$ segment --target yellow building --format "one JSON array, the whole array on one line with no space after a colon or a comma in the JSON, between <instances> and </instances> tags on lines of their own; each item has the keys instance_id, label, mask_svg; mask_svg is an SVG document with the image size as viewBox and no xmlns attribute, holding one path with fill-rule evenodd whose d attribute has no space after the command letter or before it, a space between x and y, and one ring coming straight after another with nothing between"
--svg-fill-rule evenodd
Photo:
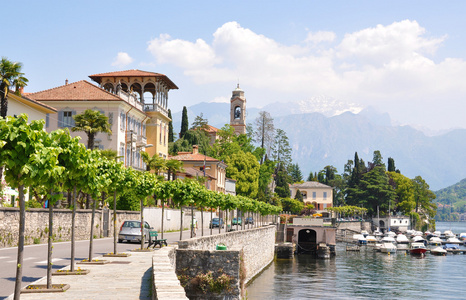
<instances>
[{"instance_id":1,"label":"yellow building","mask_svg":"<svg viewBox=\"0 0 466 300\"><path fill-rule=\"evenodd\" d=\"M65 85L39 92L28 94L30 98L55 107L59 110L57 116L47 116L47 130L52 131L59 128L70 128L74 126L73 116L81 113L88 109L98 110L107 116L111 126L112 134L98 133L95 140L95 147L101 149L112 149L118 152L118 155L124 158L125 165L140 169L145 168L139 151L146 151L151 156L155 154L164 158L168 158L168 125L170 121L168 117L168 92L172 89L179 89L168 77L162 74L137 70L122 71L97 74L88 76L100 85L98 86L84 80L72 83L65 81ZM71 136L81 136L83 143L87 144L87 135L82 132L74 132Z\"/></svg>"}]
</instances>

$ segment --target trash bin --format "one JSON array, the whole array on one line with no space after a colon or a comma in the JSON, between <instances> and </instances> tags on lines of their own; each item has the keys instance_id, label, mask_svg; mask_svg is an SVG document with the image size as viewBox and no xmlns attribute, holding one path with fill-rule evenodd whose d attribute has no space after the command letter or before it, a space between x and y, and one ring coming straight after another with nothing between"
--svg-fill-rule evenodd
<instances>
[{"instance_id":1,"label":"trash bin","mask_svg":"<svg viewBox=\"0 0 466 300\"><path fill-rule=\"evenodd\" d=\"M216 250L227 250L227 248L225 244L221 243L216 245Z\"/></svg>"}]
</instances>

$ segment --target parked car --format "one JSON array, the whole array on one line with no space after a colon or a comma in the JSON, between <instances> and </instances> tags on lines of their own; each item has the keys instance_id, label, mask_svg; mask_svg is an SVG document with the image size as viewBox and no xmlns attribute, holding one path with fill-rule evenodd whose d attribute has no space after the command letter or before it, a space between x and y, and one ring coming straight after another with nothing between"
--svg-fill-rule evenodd
<instances>
[{"instance_id":1,"label":"parked car","mask_svg":"<svg viewBox=\"0 0 466 300\"><path fill-rule=\"evenodd\" d=\"M242 223L242 219L240 218L233 218L232 221L232 225L240 225L241 227Z\"/></svg>"},{"instance_id":2,"label":"parked car","mask_svg":"<svg viewBox=\"0 0 466 300\"><path fill-rule=\"evenodd\" d=\"M217 227L217 228L221 226L221 228L224 228L224 223L222 218L214 218L210 221L209 228L212 228Z\"/></svg>"},{"instance_id":3,"label":"parked car","mask_svg":"<svg viewBox=\"0 0 466 300\"><path fill-rule=\"evenodd\" d=\"M252 224L253 226L254 222L254 219L251 217L249 217L245 219L245 224Z\"/></svg>"},{"instance_id":4,"label":"parked car","mask_svg":"<svg viewBox=\"0 0 466 300\"><path fill-rule=\"evenodd\" d=\"M121 227L120 230L118 237L118 242L128 241L129 242L141 242L141 222L136 220L130 220L124 222ZM144 238L145 242L149 242L150 236L150 230L153 229L147 222L144 222Z\"/></svg>"}]
</instances>

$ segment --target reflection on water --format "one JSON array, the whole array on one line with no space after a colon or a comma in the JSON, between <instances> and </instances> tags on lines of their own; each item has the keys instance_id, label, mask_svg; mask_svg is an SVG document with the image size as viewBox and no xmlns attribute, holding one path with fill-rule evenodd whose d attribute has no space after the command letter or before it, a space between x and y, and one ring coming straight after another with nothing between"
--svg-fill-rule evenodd
<instances>
[{"instance_id":1,"label":"reflection on water","mask_svg":"<svg viewBox=\"0 0 466 300\"><path fill-rule=\"evenodd\" d=\"M466 255L460 254L456 255L436 256L428 254L423 258L403 253L391 254L376 253L368 246L360 252L346 252L343 245L337 245L337 257L327 260L315 259L307 255L297 255L293 260L277 260L273 263L247 287L247 299L256 299L361 299L461 299L466 298L466 276L464 270L466 266ZM466 224L461 228L452 229L455 233L466 232ZM436 228L442 231L450 228L443 229L443 224L438 224Z\"/></svg>"}]
</instances>

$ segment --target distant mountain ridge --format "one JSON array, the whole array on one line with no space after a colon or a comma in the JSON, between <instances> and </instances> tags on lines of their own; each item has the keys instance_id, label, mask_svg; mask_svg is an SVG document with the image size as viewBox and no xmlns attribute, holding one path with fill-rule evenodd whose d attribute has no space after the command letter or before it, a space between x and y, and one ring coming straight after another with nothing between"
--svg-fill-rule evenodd
<instances>
[{"instance_id":1,"label":"distant mountain ridge","mask_svg":"<svg viewBox=\"0 0 466 300\"><path fill-rule=\"evenodd\" d=\"M292 157L294 163L298 163L306 179L310 171L317 172L327 165L333 165L342 174L345 162L353 159L355 151L366 162L372 160L373 151L380 150L385 162L390 157L394 158L396 166L406 176L413 178L418 175L422 176L434 191L453 184L466 177L466 156L463 151L466 147L466 129L459 129L437 136L427 136L420 131L408 126L392 126L389 114L382 114L370 109L365 109L356 114L348 111L338 115L326 116L317 112L294 114L288 112L295 110L288 108L282 104L272 104L261 109L247 108L247 123L253 124L259 111L265 110L271 113L276 128L282 129L286 132L293 150ZM188 117L190 124L200 112L208 120L210 125L220 128L225 124L229 123L229 103L199 103L188 108ZM173 114L174 131L179 132L181 120L181 112Z\"/></svg>"}]
</instances>

